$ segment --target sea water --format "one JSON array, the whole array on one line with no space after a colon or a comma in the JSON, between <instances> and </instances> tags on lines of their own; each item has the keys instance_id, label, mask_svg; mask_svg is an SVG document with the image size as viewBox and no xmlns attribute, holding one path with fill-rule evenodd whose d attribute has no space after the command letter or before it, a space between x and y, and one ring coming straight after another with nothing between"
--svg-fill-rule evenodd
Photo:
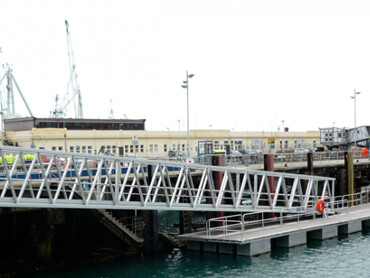
<instances>
[{"instance_id":1,"label":"sea water","mask_svg":"<svg viewBox=\"0 0 370 278\"><path fill-rule=\"evenodd\" d=\"M322 241L311 240L305 245L289 248L281 248L273 249L272 252L253 257L249 257L220 254L175 249L171 252L154 255L143 256L121 257L108 262L80 266L52 272L37 273L32 277L74 277L78 278L89 277L120 277L125 278L158 277L171 277L175 278L188 277L305 277L370 277L370 231L367 231Z\"/></svg>"}]
</instances>

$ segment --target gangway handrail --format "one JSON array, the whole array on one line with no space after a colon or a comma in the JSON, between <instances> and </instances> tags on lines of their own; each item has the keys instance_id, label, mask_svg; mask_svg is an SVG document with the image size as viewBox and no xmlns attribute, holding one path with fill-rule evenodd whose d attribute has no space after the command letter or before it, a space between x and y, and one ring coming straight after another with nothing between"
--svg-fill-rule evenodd
<instances>
[{"instance_id":1,"label":"gangway handrail","mask_svg":"<svg viewBox=\"0 0 370 278\"><path fill-rule=\"evenodd\" d=\"M152 210L250 212L256 211L278 212L283 208L294 214L297 207L308 207L311 202L326 194L330 197L334 196L335 178L255 170L247 168L225 167L168 161L128 157L122 157L65 152L4 146L0 146L0 155L2 159L3 172L0 169L0 207L32 207L55 208L131 209ZM13 163L8 166L5 160L6 154L11 154L15 157ZM24 154L30 154L33 158L32 163L26 163L23 158ZM216 173L223 178L220 182L214 179ZM270 188L275 188L275 192L271 192ZM83 198L76 198L77 194Z\"/></svg>"}]
</instances>

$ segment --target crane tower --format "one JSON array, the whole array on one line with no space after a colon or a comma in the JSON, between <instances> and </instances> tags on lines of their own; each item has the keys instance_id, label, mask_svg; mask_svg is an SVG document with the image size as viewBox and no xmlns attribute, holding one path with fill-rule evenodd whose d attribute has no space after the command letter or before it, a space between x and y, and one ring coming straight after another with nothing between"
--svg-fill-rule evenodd
<instances>
[{"instance_id":1,"label":"crane tower","mask_svg":"<svg viewBox=\"0 0 370 278\"><path fill-rule=\"evenodd\" d=\"M67 37L67 45L69 62L70 74L70 79L69 84L72 90L72 98L74 99L75 105L75 114L76 118L83 118L82 101L82 100L79 83L77 78L76 67L72 45L71 37L69 31L69 25L67 20L65 20L66 31Z\"/></svg>"},{"instance_id":2,"label":"crane tower","mask_svg":"<svg viewBox=\"0 0 370 278\"><path fill-rule=\"evenodd\" d=\"M66 116L66 111L67 107L73 100L74 102L75 118L83 118L82 100L80 88L78 81L78 76L76 70L76 66L74 58L74 55L71 38L69 30L69 25L67 20L65 20L66 33L67 37L67 49L69 65L70 73L69 82L68 82L66 95L64 98L60 98L57 94L56 99L56 105L54 111L51 111L51 115L54 117L61 117Z\"/></svg>"}]
</instances>

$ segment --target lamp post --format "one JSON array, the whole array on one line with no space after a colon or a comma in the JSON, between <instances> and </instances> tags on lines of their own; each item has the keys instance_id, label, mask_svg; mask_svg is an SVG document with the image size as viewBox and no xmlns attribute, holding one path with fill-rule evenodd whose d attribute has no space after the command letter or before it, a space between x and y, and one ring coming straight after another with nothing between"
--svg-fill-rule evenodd
<instances>
[{"instance_id":1,"label":"lamp post","mask_svg":"<svg viewBox=\"0 0 370 278\"><path fill-rule=\"evenodd\" d=\"M360 94L360 92L356 92L356 90L354 90L354 92L353 96L349 97L352 98L354 101L354 126L355 136L355 140L354 145L356 149L357 141L357 134L356 119L356 95Z\"/></svg>"},{"instance_id":2,"label":"lamp post","mask_svg":"<svg viewBox=\"0 0 370 278\"><path fill-rule=\"evenodd\" d=\"M189 78L191 78L195 75L193 74L188 74L188 71L186 71L186 81L183 81L184 84L180 86L183 88L186 88L187 96L187 156L190 157L190 145L189 128Z\"/></svg>"}]
</instances>

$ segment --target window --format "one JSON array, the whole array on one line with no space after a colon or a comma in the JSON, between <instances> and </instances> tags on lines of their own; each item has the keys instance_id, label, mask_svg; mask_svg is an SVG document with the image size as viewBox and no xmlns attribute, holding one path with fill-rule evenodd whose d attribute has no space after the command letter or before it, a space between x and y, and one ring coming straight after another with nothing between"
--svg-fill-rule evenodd
<instances>
[{"instance_id":1,"label":"window","mask_svg":"<svg viewBox=\"0 0 370 278\"><path fill-rule=\"evenodd\" d=\"M214 143L214 149L217 149L215 150L219 149L219 140L215 140Z\"/></svg>"},{"instance_id":2,"label":"window","mask_svg":"<svg viewBox=\"0 0 370 278\"><path fill-rule=\"evenodd\" d=\"M275 141L271 141L270 143L270 147L271 149L275 149Z\"/></svg>"},{"instance_id":3,"label":"window","mask_svg":"<svg viewBox=\"0 0 370 278\"><path fill-rule=\"evenodd\" d=\"M127 145L125 145L125 153L128 153L129 151L129 146Z\"/></svg>"},{"instance_id":4,"label":"window","mask_svg":"<svg viewBox=\"0 0 370 278\"><path fill-rule=\"evenodd\" d=\"M184 153L185 149L185 144L182 144L182 150Z\"/></svg>"},{"instance_id":5,"label":"window","mask_svg":"<svg viewBox=\"0 0 370 278\"><path fill-rule=\"evenodd\" d=\"M130 153L133 153L134 151L133 145L130 145Z\"/></svg>"},{"instance_id":6,"label":"window","mask_svg":"<svg viewBox=\"0 0 370 278\"><path fill-rule=\"evenodd\" d=\"M57 147L56 149L56 146L53 146L52 149L54 151L56 151Z\"/></svg>"},{"instance_id":7,"label":"window","mask_svg":"<svg viewBox=\"0 0 370 278\"><path fill-rule=\"evenodd\" d=\"M82 153L86 153L86 146L82 146Z\"/></svg>"},{"instance_id":8,"label":"window","mask_svg":"<svg viewBox=\"0 0 370 278\"><path fill-rule=\"evenodd\" d=\"M59 146L58 149L59 151L63 151L63 147L61 146Z\"/></svg>"},{"instance_id":9,"label":"window","mask_svg":"<svg viewBox=\"0 0 370 278\"><path fill-rule=\"evenodd\" d=\"M153 144L150 144L149 147L149 152L153 152Z\"/></svg>"},{"instance_id":10,"label":"window","mask_svg":"<svg viewBox=\"0 0 370 278\"><path fill-rule=\"evenodd\" d=\"M70 152L74 152L74 146L70 146Z\"/></svg>"},{"instance_id":11,"label":"window","mask_svg":"<svg viewBox=\"0 0 370 278\"><path fill-rule=\"evenodd\" d=\"M88 146L88 153L91 154L92 154L92 146Z\"/></svg>"},{"instance_id":12,"label":"window","mask_svg":"<svg viewBox=\"0 0 370 278\"><path fill-rule=\"evenodd\" d=\"M135 145L135 152L138 152L139 150L139 145Z\"/></svg>"},{"instance_id":13,"label":"window","mask_svg":"<svg viewBox=\"0 0 370 278\"><path fill-rule=\"evenodd\" d=\"M164 144L164 148L163 148L165 153L167 153L167 144Z\"/></svg>"},{"instance_id":14,"label":"window","mask_svg":"<svg viewBox=\"0 0 370 278\"><path fill-rule=\"evenodd\" d=\"M154 146L154 152L158 152L158 145L156 143Z\"/></svg>"},{"instance_id":15,"label":"window","mask_svg":"<svg viewBox=\"0 0 370 278\"><path fill-rule=\"evenodd\" d=\"M144 151L144 145L140 145L140 152L143 153Z\"/></svg>"},{"instance_id":16,"label":"window","mask_svg":"<svg viewBox=\"0 0 370 278\"><path fill-rule=\"evenodd\" d=\"M235 140L235 149L240 150L242 149L243 141L241 140Z\"/></svg>"}]
</instances>

